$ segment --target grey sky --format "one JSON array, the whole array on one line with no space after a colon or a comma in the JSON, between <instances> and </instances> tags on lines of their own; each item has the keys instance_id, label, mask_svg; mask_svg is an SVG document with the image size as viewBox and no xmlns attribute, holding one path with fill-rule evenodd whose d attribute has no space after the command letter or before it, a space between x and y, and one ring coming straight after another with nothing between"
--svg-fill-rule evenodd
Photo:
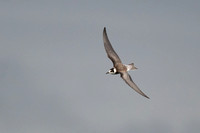
<instances>
[{"instance_id":1,"label":"grey sky","mask_svg":"<svg viewBox=\"0 0 200 133\"><path fill-rule=\"evenodd\" d=\"M18 1L10 0L0 0L0 50L0 132L5 133L53 133L57 132L62 133L132 133L134 132L139 133L186 133L190 132L195 133L199 133L200 129L200 80L199 76L200 60L200 15L200 2L195 0L187 1L180 0L174 1L141 1L137 0L133 1L113 1L103 0L99 1L51 0ZM139 69L129 73L135 82L151 99L149 100L141 96L134 91L119 78L119 75L115 76L105 74L112 66L111 61L107 58L103 45L102 34L104 25L107 29L107 33L114 48L125 64L134 62Z\"/></svg>"}]
</instances>

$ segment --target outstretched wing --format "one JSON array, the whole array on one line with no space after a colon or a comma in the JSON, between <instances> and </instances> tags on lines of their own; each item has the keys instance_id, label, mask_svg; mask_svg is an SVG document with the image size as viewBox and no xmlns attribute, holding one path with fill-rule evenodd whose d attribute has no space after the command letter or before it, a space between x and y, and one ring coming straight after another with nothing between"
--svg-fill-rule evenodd
<instances>
[{"instance_id":1,"label":"outstretched wing","mask_svg":"<svg viewBox=\"0 0 200 133\"><path fill-rule=\"evenodd\" d=\"M116 63L121 63L121 61L119 57L115 51L114 50L109 40L106 32L106 28L104 27L103 33L103 37L104 45L107 55L111 60L113 63L114 66Z\"/></svg>"},{"instance_id":2,"label":"outstretched wing","mask_svg":"<svg viewBox=\"0 0 200 133\"><path fill-rule=\"evenodd\" d=\"M149 99L149 97L143 93L133 81L131 77L127 72L122 72L124 73L119 73L121 74L121 78L132 88L137 92L143 96Z\"/></svg>"}]
</instances>

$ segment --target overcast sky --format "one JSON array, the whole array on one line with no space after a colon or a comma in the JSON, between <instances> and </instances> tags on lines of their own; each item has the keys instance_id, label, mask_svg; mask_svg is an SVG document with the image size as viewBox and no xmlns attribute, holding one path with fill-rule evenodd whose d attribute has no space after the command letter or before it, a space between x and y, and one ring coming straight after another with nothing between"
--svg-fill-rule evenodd
<instances>
[{"instance_id":1,"label":"overcast sky","mask_svg":"<svg viewBox=\"0 0 200 133\"><path fill-rule=\"evenodd\" d=\"M0 133L134 133L199 133L200 129L200 38L200 1L196 0L173 0L159 1L126 0L120 1L102 0L98 1L86 0L17 0L0 0ZM151 99L146 99L134 91L121 79L119 75L108 75L104 74L112 67L112 62L108 59L103 46L102 34L104 26L106 27L108 36L114 48L120 57L124 64L128 64L133 62L138 69L129 73L134 81L140 88Z\"/></svg>"}]
</instances>

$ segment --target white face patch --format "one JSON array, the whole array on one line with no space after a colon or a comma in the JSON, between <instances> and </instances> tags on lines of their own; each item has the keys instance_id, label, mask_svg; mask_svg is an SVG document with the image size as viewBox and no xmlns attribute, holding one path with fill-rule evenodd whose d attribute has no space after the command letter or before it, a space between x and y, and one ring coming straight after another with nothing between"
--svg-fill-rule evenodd
<instances>
[{"instance_id":1,"label":"white face patch","mask_svg":"<svg viewBox=\"0 0 200 133\"><path fill-rule=\"evenodd\" d=\"M111 68L109 71L110 74L116 74L117 71L116 68Z\"/></svg>"},{"instance_id":2,"label":"white face patch","mask_svg":"<svg viewBox=\"0 0 200 133\"><path fill-rule=\"evenodd\" d=\"M114 73L118 72L117 71L115 67L114 69Z\"/></svg>"}]
</instances>

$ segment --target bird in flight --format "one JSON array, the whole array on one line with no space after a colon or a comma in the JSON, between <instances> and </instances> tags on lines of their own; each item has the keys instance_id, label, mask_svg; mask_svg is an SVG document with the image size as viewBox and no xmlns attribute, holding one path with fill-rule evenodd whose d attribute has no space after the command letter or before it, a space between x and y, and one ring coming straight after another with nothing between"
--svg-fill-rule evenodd
<instances>
[{"instance_id":1,"label":"bird in flight","mask_svg":"<svg viewBox=\"0 0 200 133\"><path fill-rule=\"evenodd\" d=\"M115 51L114 50L109 40L106 32L106 28L104 26L103 35L103 39L104 45L108 58L110 58L110 59L113 63L113 68L112 68L105 74L111 74L113 75L120 74L121 77L130 87L143 96L149 99L149 97L143 93L133 81L131 77L128 73L128 71L132 70L137 69L134 65L134 63L128 64L129 65L122 64L122 63L119 57Z\"/></svg>"}]
</instances>

